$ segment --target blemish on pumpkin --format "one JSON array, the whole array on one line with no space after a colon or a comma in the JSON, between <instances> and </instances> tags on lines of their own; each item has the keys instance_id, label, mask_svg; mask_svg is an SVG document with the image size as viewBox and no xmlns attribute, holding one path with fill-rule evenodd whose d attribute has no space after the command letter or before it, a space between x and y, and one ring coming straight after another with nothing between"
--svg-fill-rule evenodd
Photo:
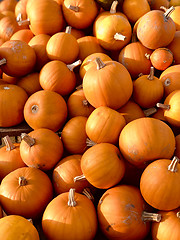
<instances>
[{"instance_id":1,"label":"blemish on pumpkin","mask_svg":"<svg viewBox=\"0 0 180 240\"><path fill-rule=\"evenodd\" d=\"M111 224L106 227L106 231L110 231L108 230L114 225L116 224L114 223Z\"/></svg>"}]
</instances>

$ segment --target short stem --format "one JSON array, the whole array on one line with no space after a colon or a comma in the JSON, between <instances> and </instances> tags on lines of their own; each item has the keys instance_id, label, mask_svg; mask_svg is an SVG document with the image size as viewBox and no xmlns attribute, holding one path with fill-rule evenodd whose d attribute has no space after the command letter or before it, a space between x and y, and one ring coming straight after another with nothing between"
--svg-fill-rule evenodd
<instances>
[{"instance_id":1,"label":"short stem","mask_svg":"<svg viewBox=\"0 0 180 240\"><path fill-rule=\"evenodd\" d=\"M17 22L22 21L22 13L19 13L16 18L16 20Z\"/></svg>"},{"instance_id":2,"label":"short stem","mask_svg":"<svg viewBox=\"0 0 180 240\"><path fill-rule=\"evenodd\" d=\"M24 19L26 20L22 20L17 22L19 26L30 25L30 20L28 19Z\"/></svg>"},{"instance_id":3,"label":"short stem","mask_svg":"<svg viewBox=\"0 0 180 240\"><path fill-rule=\"evenodd\" d=\"M15 148L16 148L13 144L9 136L8 135L3 138L3 139L6 146L6 151L10 151L14 149Z\"/></svg>"},{"instance_id":4,"label":"short stem","mask_svg":"<svg viewBox=\"0 0 180 240\"><path fill-rule=\"evenodd\" d=\"M147 117L157 112L157 109L154 107L146 109L143 111L146 117Z\"/></svg>"},{"instance_id":5,"label":"short stem","mask_svg":"<svg viewBox=\"0 0 180 240\"><path fill-rule=\"evenodd\" d=\"M38 105L33 105L31 108L31 112L34 114L38 112L39 108Z\"/></svg>"},{"instance_id":6,"label":"short stem","mask_svg":"<svg viewBox=\"0 0 180 240\"><path fill-rule=\"evenodd\" d=\"M99 70L105 67L106 65L98 56L95 60L95 61L97 65L97 69Z\"/></svg>"},{"instance_id":7,"label":"short stem","mask_svg":"<svg viewBox=\"0 0 180 240\"><path fill-rule=\"evenodd\" d=\"M115 33L114 38L115 40L119 40L124 41L126 38L127 37L119 33Z\"/></svg>"},{"instance_id":8,"label":"short stem","mask_svg":"<svg viewBox=\"0 0 180 240\"><path fill-rule=\"evenodd\" d=\"M164 82L164 86L167 87L171 84L171 81L168 77Z\"/></svg>"},{"instance_id":9,"label":"short stem","mask_svg":"<svg viewBox=\"0 0 180 240\"><path fill-rule=\"evenodd\" d=\"M176 214L177 217L180 218L180 212L179 210Z\"/></svg>"},{"instance_id":10,"label":"short stem","mask_svg":"<svg viewBox=\"0 0 180 240\"><path fill-rule=\"evenodd\" d=\"M146 53L145 52L145 56L149 61L150 57L150 54Z\"/></svg>"},{"instance_id":11,"label":"short stem","mask_svg":"<svg viewBox=\"0 0 180 240\"><path fill-rule=\"evenodd\" d=\"M151 66L150 71L150 73L147 78L149 79L147 80L153 80L154 78L154 68L155 67Z\"/></svg>"},{"instance_id":12,"label":"short stem","mask_svg":"<svg viewBox=\"0 0 180 240\"><path fill-rule=\"evenodd\" d=\"M25 177L21 176L19 178L19 186L23 186L27 185L27 181Z\"/></svg>"},{"instance_id":13,"label":"short stem","mask_svg":"<svg viewBox=\"0 0 180 240\"><path fill-rule=\"evenodd\" d=\"M72 27L71 26L67 26L65 30L65 33L71 34L71 31Z\"/></svg>"},{"instance_id":14,"label":"short stem","mask_svg":"<svg viewBox=\"0 0 180 240\"><path fill-rule=\"evenodd\" d=\"M82 100L83 106L89 106L90 105L87 99L84 99Z\"/></svg>"},{"instance_id":15,"label":"short stem","mask_svg":"<svg viewBox=\"0 0 180 240\"><path fill-rule=\"evenodd\" d=\"M70 71L73 71L73 69L81 64L83 62L81 60L77 60L77 61L71 64L68 64L67 66Z\"/></svg>"},{"instance_id":16,"label":"short stem","mask_svg":"<svg viewBox=\"0 0 180 240\"><path fill-rule=\"evenodd\" d=\"M77 89L75 90L79 90L83 88L83 85L81 84L75 88Z\"/></svg>"},{"instance_id":17,"label":"short stem","mask_svg":"<svg viewBox=\"0 0 180 240\"><path fill-rule=\"evenodd\" d=\"M22 133L21 136L22 140L24 140L31 148L34 144L35 146L35 139L31 137L27 134L26 133Z\"/></svg>"},{"instance_id":18,"label":"short stem","mask_svg":"<svg viewBox=\"0 0 180 240\"><path fill-rule=\"evenodd\" d=\"M156 106L163 109L168 110L170 109L170 105L159 103L157 103Z\"/></svg>"},{"instance_id":19,"label":"short stem","mask_svg":"<svg viewBox=\"0 0 180 240\"><path fill-rule=\"evenodd\" d=\"M74 6L70 5L69 4L68 9L70 9L76 12L79 12L79 7L78 6Z\"/></svg>"},{"instance_id":20,"label":"short stem","mask_svg":"<svg viewBox=\"0 0 180 240\"><path fill-rule=\"evenodd\" d=\"M91 200L94 201L94 197L91 192L89 188L84 188L82 192L83 194Z\"/></svg>"},{"instance_id":21,"label":"short stem","mask_svg":"<svg viewBox=\"0 0 180 240\"><path fill-rule=\"evenodd\" d=\"M116 13L116 9L118 4L118 1L114 0L116 1L113 1L111 6L110 11L111 14L115 14Z\"/></svg>"},{"instance_id":22,"label":"short stem","mask_svg":"<svg viewBox=\"0 0 180 240\"><path fill-rule=\"evenodd\" d=\"M76 206L77 203L76 202L74 198L75 190L76 189L71 188L69 191L68 205L68 206L72 207Z\"/></svg>"},{"instance_id":23,"label":"short stem","mask_svg":"<svg viewBox=\"0 0 180 240\"><path fill-rule=\"evenodd\" d=\"M175 10L174 6L171 6L170 8L165 11L164 15L167 20L168 18L173 11Z\"/></svg>"},{"instance_id":24,"label":"short stem","mask_svg":"<svg viewBox=\"0 0 180 240\"><path fill-rule=\"evenodd\" d=\"M177 172L177 166L180 160L177 156L174 156L169 166L168 165L168 170L172 172Z\"/></svg>"},{"instance_id":25,"label":"short stem","mask_svg":"<svg viewBox=\"0 0 180 240\"><path fill-rule=\"evenodd\" d=\"M74 182L82 180L86 180L86 178L82 173L82 175L74 177Z\"/></svg>"},{"instance_id":26,"label":"short stem","mask_svg":"<svg viewBox=\"0 0 180 240\"><path fill-rule=\"evenodd\" d=\"M142 218L144 222L148 221L152 221L159 222L161 221L161 214L155 213L151 213L144 211L143 210L142 217Z\"/></svg>"},{"instance_id":27,"label":"short stem","mask_svg":"<svg viewBox=\"0 0 180 240\"><path fill-rule=\"evenodd\" d=\"M7 62L5 58L2 58L0 61L0 66L6 64Z\"/></svg>"},{"instance_id":28,"label":"short stem","mask_svg":"<svg viewBox=\"0 0 180 240\"><path fill-rule=\"evenodd\" d=\"M91 147L95 145L96 143L88 138L86 138L86 143L87 147Z\"/></svg>"}]
</instances>

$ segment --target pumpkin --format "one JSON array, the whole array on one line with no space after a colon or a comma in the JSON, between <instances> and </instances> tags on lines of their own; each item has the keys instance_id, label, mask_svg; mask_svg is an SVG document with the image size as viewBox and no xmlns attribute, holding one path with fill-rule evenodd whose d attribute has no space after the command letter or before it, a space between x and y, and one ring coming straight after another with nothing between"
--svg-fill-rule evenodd
<instances>
[{"instance_id":1,"label":"pumpkin","mask_svg":"<svg viewBox=\"0 0 180 240\"><path fill-rule=\"evenodd\" d=\"M48 239L58 240L62 239L66 240L70 239L89 240L93 240L97 231L97 224L98 226L96 210L91 200L85 196L79 193L75 192L75 189L70 188L69 192L65 192L60 194L51 201L47 206L43 214L42 221L42 228L45 235Z\"/></svg>"},{"instance_id":2,"label":"pumpkin","mask_svg":"<svg viewBox=\"0 0 180 240\"><path fill-rule=\"evenodd\" d=\"M125 119L126 123L127 123L138 118L145 117L145 114L140 106L135 102L132 99L128 101L125 105L118 109L117 110Z\"/></svg>"},{"instance_id":3,"label":"pumpkin","mask_svg":"<svg viewBox=\"0 0 180 240\"><path fill-rule=\"evenodd\" d=\"M154 75L154 67L151 67L151 69L149 75L143 75L133 81L133 95L132 93L133 100L143 108L147 108L154 107L158 101L159 102L163 98L164 92L164 88L162 82L155 76Z\"/></svg>"},{"instance_id":4,"label":"pumpkin","mask_svg":"<svg viewBox=\"0 0 180 240\"><path fill-rule=\"evenodd\" d=\"M128 17L129 21L133 24L142 16L146 13L150 11L150 6L147 0L129 0L124 0L122 6L123 13Z\"/></svg>"},{"instance_id":5,"label":"pumpkin","mask_svg":"<svg viewBox=\"0 0 180 240\"><path fill-rule=\"evenodd\" d=\"M22 160L22 159L20 155L20 143L13 143L10 137L8 135L3 138L5 144L4 146L0 148L0 180L1 180L9 173L16 169L21 167L25 167L26 165Z\"/></svg>"},{"instance_id":6,"label":"pumpkin","mask_svg":"<svg viewBox=\"0 0 180 240\"><path fill-rule=\"evenodd\" d=\"M93 22L99 11L99 8L97 3L93 0L64 0L62 3L62 9L63 15L67 24L75 28L80 29L86 29L91 26Z\"/></svg>"},{"instance_id":7,"label":"pumpkin","mask_svg":"<svg viewBox=\"0 0 180 240\"><path fill-rule=\"evenodd\" d=\"M174 22L176 26L176 31L179 31L180 29L180 5L178 6L173 7L176 9L172 12L171 17Z\"/></svg>"},{"instance_id":8,"label":"pumpkin","mask_svg":"<svg viewBox=\"0 0 180 240\"><path fill-rule=\"evenodd\" d=\"M0 126L3 127L11 127L16 125L20 123L24 120L24 117L23 112L24 106L28 98L28 96L24 89L21 88L21 87L11 84L3 84L1 85L0 86Z\"/></svg>"},{"instance_id":9,"label":"pumpkin","mask_svg":"<svg viewBox=\"0 0 180 240\"><path fill-rule=\"evenodd\" d=\"M26 165L30 167L39 168L40 170L47 171L53 169L58 162L61 158L63 154L63 145L61 140L57 134L51 130L49 129L43 128L39 128L27 134L22 132L21 137L22 139L20 145L20 154L23 161Z\"/></svg>"},{"instance_id":10,"label":"pumpkin","mask_svg":"<svg viewBox=\"0 0 180 240\"><path fill-rule=\"evenodd\" d=\"M96 0L96 1L100 6L101 8L107 11L110 10L111 7L114 0ZM120 10L121 12L122 8L123 0L118 0L118 3L117 10Z\"/></svg>"},{"instance_id":11,"label":"pumpkin","mask_svg":"<svg viewBox=\"0 0 180 240\"><path fill-rule=\"evenodd\" d=\"M26 8L27 2L29 0L22 0L18 1L15 7L15 10L14 11L17 21L22 20L26 20L27 18Z\"/></svg>"},{"instance_id":12,"label":"pumpkin","mask_svg":"<svg viewBox=\"0 0 180 240\"><path fill-rule=\"evenodd\" d=\"M114 109L118 109L126 103L132 95L133 87L132 79L127 69L120 63L116 61L107 61L103 62L100 58L96 58L96 66L92 66L86 73L83 79L83 88L85 96L90 104L96 108L100 106L107 106Z\"/></svg>"},{"instance_id":13,"label":"pumpkin","mask_svg":"<svg viewBox=\"0 0 180 240\"><path fill-rule=\"evenodd\" d=\"M139 118L132 121L127 124L122 130L119 137L119 147L121 152L125 159L136 166L141 167L145 167L148 162L161 158L172 158L175 148L175 137L173 132L171 128L167 124L162 121L158 119L147 117L143 118Z\"/></svg>"},{"instance_id":14,"label":"pumpkin","mask_svg":"<svg viewBox=\"0 0 180 240\"><path fill-rule=\"evenodd\" d=\"M166 12L164 12L160 10L152 10L143 15L140 20L137 26L137 36L140 42L146 47L151 49L155 49L161 47L166 47L173 40L176 29L175 24L171 18L170 15L171 13L174 9L174 7L170 7Z\"/></svg>"},{"instance_id":15,"label":"pumpkin","mask_svg":"<svg viewBox=\"0 0 180 240\"><path fill-rule=\"evenodd\" d=\"M30 240L35 239L33 240L38 240L40 239L39 234L36 228L33 224L32 222L21 216L17 215L8 215L10 216L6 216L0 219L0 238L4 239L5 240L11 239L18 240L22 238L22 235L24 239Z\"/></svg>"},{"instance_id":16,"label":"pumpkin","mask_svg":"<svg viewBox=\"0 0 180 240\"><path fill-rule=\"evenodd\" d=\"M19 40L10 40L3 43L0 48L0 63L2 71L11 76L18 77L24 76L28 74L34 70L34 68L36 60L36 55L34 51L26 42Z\"/></svg>"},{"instance_id":17,"label":"pumpkin","mask_svg":"<svg viewBox=\"0 0 180 240\"><path fill-rule=\"evenodd\" d=\"M100 12L94 21L93 26L93 34L98 40L101 46L105 49L110 51L117 50L117 51L121 49L126 45L128 44L131 38L132 28L128 19L124 14L120 12L116 12L116 7L118 3L118 1L114 1L112 4L110 11L104 11Z\"/></svg>"},{"instance_id":18,"label":"pumpkin","mask_svg":"<svg viewBox=\"0 0 180 240\"><path fill-rule=\"evenodd\" d=\"M171 5L169 6L179 6L180 4L180 0L170 0L169 4Z\"/></svg>"},{"instance_id":19,"label":"pumpkin","mask_svg":"<svg viewBox=\"0 0 180 240\"><path fill-rule=\"evenodd\" d=\"M35 70L40 71L43 66L48 62L49 62L49 59L46 51L46 47L48 40L49 42L50 36L46 34L39 34L35 36L28 42L28 45L32 47L34 50L36 54L36 57Z\"/></svg>"},{"instance_id":20,"label":"pumpkin","mask_svg":"<svg viewBox=\"0 0 180 240\"><path fill-rule=\"evenodd\" d=\"M17 0L3 0L2 2L1 0L0 7L0 11L11 10L9 11L14 11L17 3Z\"/></svg>"},{"instance_id":21,"label":"pumpkin","mask_svg":"<svg viewBox=\"0 0 180 240\"><path fill-rule=\"evenodd\" d=\"M180 208L175 209L170 211L158 211L158 215L159 213L161 216L161 221L159 222L153 222L151 227L151 231L152 239L155 240L159 239L160 240L170 240L168 239L178 240L179 238L179 233L180 219Z\"/></svg>"},{"instance_id":22,"label":"pumpkin","mask_svg":"<svg viewBox=\"0 0 180 240\"><path fill-rule=\"evenodd\" d=\"M85 127L87 135L93 142L98 143L105 142L115 144L118 142L119 136L121 131L126 124L125 118L118 112L108 107L104 106L100 106L93 111L88 118L86 123L86 127Z\"/></svg>"},{"instance_id":23,"label":"pumpkin","mask_svg":"<svg viewBox=\"0 0 180 240\"><path fill-rule=\"evenodd\" d=\"M61 137L63 144L64 147L69 153L74 154L80 154L84 153L88 146L88 142L89 144L90 142L86 133L85 128L87 120L87 117L81 116L76 116L67 121L63 128L61 133Z\"/></svg>"},{"instance_id":24,"label":"pumpkin","mask_svg":"<svg viewBox=\"0 0 180 240\"><path fill-rule=\"evenodd\" d=\"M141 195L139 188L131 185L126 185L118 185L107 190L103 193L99 200L97 208L98 219L100 228L103 233L107 239L118 239L125 240L146 239L147 236L150 230L150 221L160 221L162 215L153 213L147 212L147 207L145 202Z\"/></svg>"},{"instance_id":25,"label":"pumpkin","mask_svg":"<svg viewBox=\"0 0 180 240\"><path fill-rule=\"evenodd\" d=\"M39 81L39 72L33 72L29 74L24 76L24 77L19 78L17 81L17 85L24 89L28 95L29 96L38 91L42 90L42 88Z\"/></svg>"},{"instance_id":26,"label":"pumpkin","mask_svg":"<svg viewBox=\"0 0 180 240\"><path fill-rule=\"evenodd\" d=\"M158 48L154 50L150 56L151 64L152 62L153 67L161 71L162 71L169 67L173 62L173 53L167 48Z\"/></svg>"},{"instance_id":27,"label":"pumpkin","mask_svg":"<svg viewBox=\"0 0 180 240\"><path fill-rule=\"evenodd\" d=\"M34 35L30 29L20 29L11 36L10 40L21 40L27 42L25 43L29 43L29 42L34 36Z\"/></svg>"},{"instance_id":28,"label":"pumpkin","mask_svg":"<svg viewBox=\"0 0 180 240\"><path fill-rule=\"evenodd\" d=\"M2 78L4 82L5 80L5 84L17 84L17 83L19 79L18 77L14 77L10 76L3 72L2 74Z\"/></svg>"},{"instance_id":29,"label":"pumpkin","mask_svg":"<svg viewBox=\"0 0 180 240\"><path fill-rule=\"evenodd\" d=\"M0 207L0 218L4 217L3 216L3 211L1 205Z\"/></svg>"},{"instance_id":30,"label":"pumpkin","mask_svg":"<svg viewBox=\"0 0 180 240\"><path fill-rule=\"evenodd\" d=\"M161 10L162 8L162 6L166 8L169 8L170 7L169 4L170 1L168 0L148 0L150 5L151 10Z\"/></svg>"},{"instance_id":31,"label":"pumpkin","mask_svg":"<svg viewBox=\"0 0 180 240\"><path fill-rule=\"evenodd\" d=\"M180 134L178 134L177 136L176 134L175 141L176 139L176 143L175 154L174 152L175 156L178 156L176 157L180 158Z\"/></svg>"},{"instance_id":32,"label":"pumpkin","mask_svg":"<svg viewBox=\"0 0 180 240\"><path fill-rule=\"evenodd\" d=\"M172 92L165 98L164 103L165 104L157 103L158 108L159 107L162 107L164 111L164 116L167 122L168 122L172 125L178 127L180 126L180 117L179 113L180 109L180 90L176 90Z\"/></svg>"},{"instance_id":33,"label":"pumpkin","mask_svg":"<svg viewBox=\"0 0 180 240\"><path fill-rule=\"evenodd\" d=\"M75 181L77 181L84 178L93 186L97 188L104 189L110 188L111 187L119 183L123 177L125 172L125 165L124 160L121 155L119 149L114 145L110 143L98 143L86 150L83 154L81 160L81 168L83 173L84 174L80 176L75 178Z\"/></svg>"},{"instance_id":34,"label":"pumpkin","mask_svg":"<svg viewBox=\"0 0 180 240\"><path fill-rule=\"evenodd\" d=\"M48 203L51 201L53 194L53 187L51 182L47 174L40 170L36 168L28 167L23 167L15 170L11 172L3 178L0 188L0 202L3 208L8 215L14 214L22 216L26 218L36 218L40 217Z\"/></svg>"},{"instance_id":35,"label":"pumpkin","mask_svg":"<svg viewBox=\"0 0 180 240\"><path fill-rule=\"evenodd\" d=\"M178 53L180 50L179 51L180 41L180 31L176 31L174 37L172 41L167 47L173 54L173 64L175 65L180 64L180 57Z\"/></svg>"},{"instance_id":36,"label":"pumpkin","mask_svg":"<svg viewBox=\"0 0 180 240\"><path fill-rule=\"evenodd\" d=\"M68 192L70 188L74 188L76 192L82 193L80 192L82 192L84 188L88 187L90 185L87 180L85 181L78 181L74 182L74 177L75 177L82 174L82 171L80 165L82 155L78 154L72 154L70 155L65 157L60 160L54 168L53 171L52 176L52 180L54 188L56 195L58 195L64 192Z\"/></svg>"},{"instance_id":37,"label":"pumpkin","mask_svg":"<svg viewBox=\"0 0 180 240\"><path fill-rule=\"evenodd\" d=\"M75 62L71 64L66 64L62 61L58 60L52 60L44 65L41 70L40 72L39 79L40 84L43 89L48 90L54 91L62 95L63 96L68 95L72 93L76 85L76 76L74 72L74 68L81 64L80 60Z\"/></svg>"},{"instance_id":38,"label":"pumpkin","mask_svg":"<svg viewBox=\"0 0 180 240\"><path fill-rule=\"evenodd\" d=\"M105 53L105 51L101 46L98 40L95 36L91 36L87 35L83 37L82 37L77 40L79 47L79 51L78 58L82 60L83 61L90 55L94 53Z\"/></svg>"},{"instance_id":39,"label":"pumpkin","mask_svg":"<svg viewBox=\"0 0 180 240\"><path fill-rule=\"evenodd\" d=\"M85 36L85 31L80 29L72 28L71 29L71 34L77 39L78 39Z\"/></svg>"},{"instance_id":40,"label":"pumpkin","mask_svg":"<svg viewBox=\"0 0 180 240\"><path fill-rule=\"evenodd\" d=\"M180 177L179 160L177 157L173 157L173 159L172 160L168 159L159 159L154 161L147 166L144 170L141 176L140 183L140 190L143 197L148 204L156 209L168 211L176 208L180 206L180 201L178 196L180 191L180 187L177 183L180 181Z\"/></svg>"},{"instance_id":41,"label":"pumpkin","mask_svg":"<svg viewBox=\"0 0 180 240\"><path fill-rule=\"evenodd\" d=\"M17 23L15 18L13 18L9 16L4 16L0 21L0 37L5 41L11 40L10 39L14 33L18 31L19 29L20 31L20 28Z\"/></svg>"},{"instance_id":42,"label":"pumpkin","mask_svg":"<svg viewBox=\"0 0 180 240\"><path fill-rule=\"evenodd\" d=\"M135 41L128 44L123 48L120 51L118 57L118 61L125 66L131 75L132 78L134 79L138 78L139 74L148 74L150 70L151 64L150 60L148 56L151 55L152 51L152 50L149 49L142 45L142 43L138 41Z\"/></svg>"},{"instance_id":43,"label":"pumpkin","mask_svg":"<svg viewBox=\"0 0 180 240\"><path fill-rule=\"evenodd\" d=\"M174 65L169 67L163 71L160 75L159 79L163 82L164 88L164 94L166 98L172 91L176 90L180 89L180 84L179 80L180 74L180 64L176 64L178 65Z\"/></svg>"},{"instance_id":44,"label":"pumpkin","mask_svg":"<svg viewBox=\"0 0 180 240\"><path fill-rule=\"evenodd\" d=\"M78 89L71 93L68 99L67 99L68 117L70 118L78 116L81 116L88 117L95 108L89 103L85 97L84 93L83 88L79 89Z\"/></svg>"},{"instance_id":45,"label":"pumpkin","mask_svg":"<svg viewBox=\"0 0 180 240\"><path fill-rule=\"evenodd\" d=\"M67 26L65 32L58 32L51 36L48 42L47 41L46 50L47 54L50 60L59 60L67 64L69 64L75 61L78 56L79 50L79 46L77 40L71 33L71 27L69 26Z\"/></svg>"},{"instance_id":46,"label":"pumpkin","mask_svg":"<svg viewBox=\"0 0 180 240\"><path fill-rule=\"evenodd\" d=\"M26 13L28 18L26 20L18 21L19 26L20 25L25 25L23 24L29 25L29 27L35 36L36 35L41 34L45 34L52 35L60 31L61 31L64 26L64 20L61 8L59 4L55 1L49 0L39 0L38 2L33 0L28 1L26 5Z\"/></svg>"},{"instance_id":47,"label":"pumpkin","mask_svg":"<svg viewBox=\"0 0 180 240\"><path fill-rule=\"evenodd\" d=\"M61 95L55 92L48 90L40 90L31 95L26 102L24 108L24 118L28 125L34 129L41 128L47 128L56 132L58 130L63 126L66 120L67 116L67 106L65 101Z\"/></svg>"}]
</instances>

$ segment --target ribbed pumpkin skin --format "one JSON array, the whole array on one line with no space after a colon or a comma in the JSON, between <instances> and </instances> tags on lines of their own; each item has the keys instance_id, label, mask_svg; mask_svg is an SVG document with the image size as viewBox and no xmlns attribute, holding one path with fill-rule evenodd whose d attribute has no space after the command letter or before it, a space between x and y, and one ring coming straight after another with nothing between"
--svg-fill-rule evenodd
<instances>
[{"instance_id":1,"label":"ribbed pumpkin skin","mask_svg":"<svg viewBox=\"0 0 180 240\"><path fill-rule=\"evenodd\" d=\"M144 167L146 162L154 160L160 158L166 158L170 159L174 153L175 147L175 137L173 132L171 128L165 123L158 119L148 117L144 117L146 118L141 118L134 120L127 124L123 129L120 134L119 141L119 147L121 152L126 160L137 166Z\"/></svg>"},{"instance_id":2,"label":"ribbed pumpkin skin","mask_svg":"<svg viewBox=\"0 0 180 240\"><path fill-rule=\"evenodd\" d=\"M170 49L173 54L173 64L175 65L180 64L180 55L178 54L180 50L180 30L178 31L176 31L176 32L173 39L169 45L168 44L167 48Z\"/></svg>"},{"instance_id":3,"label":"ribbed pumpkin skin","mask_svg":"<svg viewBox=\"0 0 180 240\"><path fill-rule=\"evenodd\" d=\"M39 234L37 230L32 223L25 218L21 216L17 215L8 215L10 216L6 216L0 219L0 238L6 240L10 239L17 240L23 239L30 240L38 240L40 239Z\"/></svg>"}]
</instances>

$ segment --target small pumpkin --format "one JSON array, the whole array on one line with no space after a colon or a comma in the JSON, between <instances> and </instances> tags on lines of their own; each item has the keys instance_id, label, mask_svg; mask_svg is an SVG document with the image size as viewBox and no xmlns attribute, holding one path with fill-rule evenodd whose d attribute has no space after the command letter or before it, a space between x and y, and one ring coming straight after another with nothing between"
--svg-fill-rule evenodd
<instances>
[{"instance_id":1,"label":"small pumpkin","mask_svg":"<svg viewBox=\"0 0 180 240\"><path fill-rule=\"evenodd\" d=\"M180 31L176 31L174 37L172 41L167 47L173 54L173 65L177 65L180 64L180 57L178 53L180 51L179 47L180 49L179 45L180 47Z\"/></svg>"},{"instance_id":2,"label":"small pumpkin","mask_svg":"<svg viewBox=\"0 0 180 240\"><path fill-rule=\"evenodd\" d=\"M28 0L20 0L22 1L18 1L15 7L15 10L14 11L17 21L19 20L23 20L27 19L26 7L27 3Z\"/></svg>"},{"instance_id":3,"label":"small pumpkin","mask_svg":"<svg viewBox=\"0 0 180 240\"><path fill-rule=\"evenodd\" d=\"M29 43L29 42L34 36L34 35L30 29L20 29L11 36L10 40L21 40L27 42L25 43Z\"/></svg>"},{"instance_id":4,"label":"small pumpkin","mask_svg":"<svg viewBox=\"0 0 180 240\"><path fill-rule=\"evenodd\" d=\"M20 31L20 28L17 23L15 18L8 16L3 17L0 21L0 37L5 41L11 40L10 39L14 33L18 31L19 29Z\"/></svg>"},{"instance_id":5,"label":"small pumpkin","mask_svg":"<svg viewBox=\"0 0 180 240\"><path fill-rule=\"evenodd\" d=\"M150 56L150 58L151 62L154 67L155 68L161 71L162 71L169 67L173 62L173 54L170 49L166 48L158 48L154 50Z\"/></svg>"}]
</instances>

